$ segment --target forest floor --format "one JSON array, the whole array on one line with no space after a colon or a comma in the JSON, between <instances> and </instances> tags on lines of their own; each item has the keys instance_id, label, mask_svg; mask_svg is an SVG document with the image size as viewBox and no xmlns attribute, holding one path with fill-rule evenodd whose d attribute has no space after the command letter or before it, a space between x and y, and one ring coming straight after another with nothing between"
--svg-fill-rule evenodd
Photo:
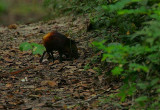
<instances>
[{"instance_id":1,"label":"forest floor","mask_svg":"<svg viewBox=\"0 0 160 110\"><path fill-rule=\"evenodd\" d=\"M58 18L54 20L46 21L30 24L16 25L14 30L14 26L6 27L0 27L0 85L0 109L29 110L42 110L65 109L104 109L106 110L123 109L120 107L128 105L128 104L123 103L119 105L118 103L113 103L110 101L108 96L111 94L115 94L119 90L120 84L114 81L107 82L109 83L104 83L104 75L97 76L97 72L92 69L84 70L84 66L91 61L87 59L93 56L92 50L88 48L88 43L94 39L88 39L92 37L92 34L86 31L87 23L87 19L82 16L76 17L68 16L70 17L64 17ZM57 30L64 34L69 35L69 37L78 41L77 45L80 56L80 58L72 61L64 61L61 63L59 63L58 58L53 62L45 58L42 63L39 63L40 55L33 55L31 51L27 51L23 52L19 50L19 45L23 42L28 42L41 43L43 35L54 30ZM102 97L106 97L106 100L103 99ZM57 53L54 55L58 57Z\"/></svg>"}]
</instances>

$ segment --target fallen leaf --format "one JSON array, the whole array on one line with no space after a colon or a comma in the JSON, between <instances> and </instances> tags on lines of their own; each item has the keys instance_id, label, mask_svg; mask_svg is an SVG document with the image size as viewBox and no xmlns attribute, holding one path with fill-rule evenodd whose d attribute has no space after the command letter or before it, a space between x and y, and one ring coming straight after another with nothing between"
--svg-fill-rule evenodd
<instances>
[{"instance_id":1,"label":"fallen leaf","mask_svg":"<svg viewBox=\"0 0 160 110\"><path fill-rule=\"evenodd\" d=\"M58 84L54 81L48 81L48 85L51 87L54 87Z\"/></svg>"},{"instance_id":2,"label":"fallen leaf","mask_svg":"<svg viewBox=\"0 0 160 110\"><path fill-rule=\"evenodd\" d=\"M34 89L37 91L47 90L47 87L40 87L38 88Z\"/></svg>"},{"instance_id":3,"label":"fallen leaf","mask_svg":"<svg viewBox=\"0 0 160 110\"><path fill-rule=\"evenodd\" d=\"M54 64L58 64L59 62L59 60L55 60L54 63Z\"/></svg>"},{"instance_id":4,"label":"fallen leaf","mask_svg":"<svg viewBox=\"0 0 160 110\"><path fill-rule=\"evenodd\" d=\"M42 86L50 85L48 86L53 87L57 85L58 84L54 81L47 80L43 81L41 83Z\"/></svg>"},{"instance_id":5,"label":"fallen leaf","mask_svg":"<svg viewBox=\"0 0 160 110\"><path fill-rule=\"evenodd\" d=\"M54 103L56 101L53 97L52 102Z\"/></svg>"},{"instance_id":6,"label":"fallen leaf","mask_svg":"<svg viewBox=\"0 0 160 110\"><path fill-rule=\"evenodd\" d=\"M67 105L63 105L63 109L66 110L67 110Z\"/></svg>"},{"instance_id":7,"label":"fallen leaf","mask_svg":"<svg viewBox=\"0 0 160 110\"><path fill-rule=\"evenodd\" d=\"M5 57L4 60L8 62L13 62L14 59L11 59L7 57Z\"/></svg>"},{"instance_id":8,"label":"fallen leaf","mask_svg":"<svg viewBox=\"0 0 160 110\"><path fill-rule=\"evenodd\" d=\"M15 64L20 65L23 63L21 62L17 62L16 60Z\"/></svg>"},{"instance_id":9,"label":"fallen leaf","mask_svg":"<svg viewBox=\"0 0 160 110\"><path fill-rule=\"evenodd\" d=\"M16 24L12 24L7 27L10 29L17 29L18 26Z\"/></svg>"},{"instance_id":10,"label":"fallen leaf","mask_svg":"<svg viewBox=\"0 0 160 110\"><path fill-rule=\"evenodd\" d=\"M51 66L55 63L51 62L50 61L49 66Z\"/></svg>"},{"instance_id":11,"label":"fallen leaf","mask_svg":"<svg viewBox=\"0 0 160 110\"><path fill-rule=\"evenodd\" d=\"M90 92L83 92L83 95L88 96L90 95Z\"/></svg>"},{"instance_id":12,"label":"fallen leaf","mask_svg":"<svg viewBox=\"0 0 160 110\"><path fill-rule=\"evenodd\" d=\"M81 84L81 86L86 87L88 87L88 84Z\"/></svg>"},{"instance_id":13,"label":"fallen leaf","mask_svg":"<svg viewBox=\"0 0 160 110\"><path fill-rule=\"evenodd\" d=\"M95 70L91 69L87 70L92 73L97 73Z\"/></svg>"},{"instance_id":14,"label":"fallen leaf","mask_svg":"<svg viewBox=\"0 0 160 110\"><path fill-rule=\"evenodd\" d=\"M49 81L45 80L41 82L42 87L43 86L48 84L46 83Z\"/></svg>"},{"instance_id":15,"label":"fallen leaf","mask_svg":"<svg viewBox=\"0 0 160 110\"><path fill-rule=\"evenodd\" d=\"M80 96L78 92L77 91L73 93L73 96L77 98L81 97Z\"/></svg>"},{"instance_id":16,"label":"fallen leaf","mask_svg":"<svg viewBox=\"0 0 160 110\"><path fill-rule=\"evenodd\" d=\"M2 105L0 105L0 109L4 109L4 106Z\"/></svg>"},{"instance_id":17,"label":"fallen leaf","mask_svg":"<svg viewBox=\"0 0 160 110\"><path fill-rule=\"evenodd\" d=\"M8 88L10 88L14 85L10 84L6 84L7 89Z\"/></svg>"}]
</instances>

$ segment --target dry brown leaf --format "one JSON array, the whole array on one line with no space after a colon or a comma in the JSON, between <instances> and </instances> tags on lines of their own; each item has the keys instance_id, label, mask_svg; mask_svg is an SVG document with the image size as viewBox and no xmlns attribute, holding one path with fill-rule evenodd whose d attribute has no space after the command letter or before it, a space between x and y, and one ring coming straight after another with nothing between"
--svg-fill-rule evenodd
<instances>
[{"instance_id":1,"label":"dry brown leaf","mask_svg":"<svg viewBox=\"0 0 160 110\"><path fill-rule=\"evenodd\" d=\"M47 85L48 81L46 80L42 81L41 84L42 86Z\"/></svg>"},{"instance_id":2,"label":"dry brown leaf","mask_svg":"<svg viewBox=\"0 0 160 110\"><path fill-rule=\"evenodd\" d=\"M58 64L59 62L59 60L55 60L54 63L54 64Z\"/></svg>"},{"instance_id":3,"label":"dry brown leaf","mask_svg":"<svg viewBox=\"0 0 160 110\"><path fill-rule=\"evenodd\" d=\"M35 106L40 107L45 105L46 104L42 102L43 103L39 103Z\"/></svg>"},{"instance_id":4,"label":"dry brown leaf","mask_svg":"<svg viewBox=\"0 0 160 110\"><path fill-rule=\"evenodd\" d=\"M91 69L87 70L92 73L97 73L95 70Z\"/></svg>"},{"instance_id":5,"label":"dry brown leaf","mask_svg":"<svg viewBox=\"0 0 160 110\"><path fill-rule=\"evenodd\" d=\"M8 88L11 88L13 85L8 83L9 84L6 84L7 89Z\"/></svg>"},{"instance_id":6,"label":"dry brown leaf","mask_svg":"<svg viewBox=\"0 0 160 110\"><path fill-rule=\"evenodd\" d=\"M51 62L50 61L49 66L51 66L55 63Z\"/></svg>"},{"instance_id":7,"label":"dry brown leaf","mask_svg":"<svg viewBox=\"0 0 160 110\"><path fill-rule=\"evenodd\" d=\"M10 29L17 29L18 26L16 24L12 24L7 27Z\"/></svg>"},{"instance_id":8,"label":"dry brown leaf","mask_svg":"<svg viewBox=\"0 0 160 110\"><path fill-rule=\"evenodd\" d=\"M49 85L50 87L54 87L58 84L54 81L46 80L44 81L42 81L41 84L42 86Z\"/></svg>"},{"instance_id":9,"label":"dry brown leaf","mask_svg":"<svg viewBox=\"0 0 160 110\"><path fill-rule=\"evenodd\" d=\"M100 75L99 77L98 75L99 82L102 83L104 78L104 75Z\"/></svg>"},{"instance_id":10,"label":"dry brown leaf","mask_svg":"<svg viewBox=\"0 0 160 110\"><path fill-rule=\"evenodd\" d=\"M7 95L7 98L14 98L14 96L12 95Z\"/></svg>"},{"instance_id":11,"label":"dry brown leaf","mask_svg":"<svg viewBox=\"0 0 160 110\"><path fill-rule=\"evenodd\" d=\"M0 105L0 109L4 109L4 106L2 105Z\"/></svg>"},{"instance_id":12,"label":"dry brown leaf","mask_svg":"<svg viewBox=\"0 0 160 110\"><path fill-rule=\"evenodd\" d=\"M66 110L67 110L67 105L63 105L63 109Z\"/></svg>"},{"instance_id":13,"label":"dry brown leaf","mask_svg":"<svg viewBox=\"0 0 160 110\"><path fill-rule=\"evenodd\" d=\"M52 102L54 103L56 101L53 97Z\"/></svg>"},{"instance_id":14,"label":"dry brown leaf","mask_svg":"<svg viewBox=\"0 0 160 110\"><path fill-rule=\"evenodd\" d=\"M1 60L0 63L3 63Z\"/></svg>"},{"instance_id":15,"label":"dry brown leaf","mask_svg":"<svg viewBox=\"0 0 160 110\"><path fill-rule=\"evenodd\" d=\"M83 95L88 96L92 94L89 92L83 92Z\"/></svg>"},{"instance_id":16,"label":"dry brown leaf","mask_svg":"<svg viewBox=\"0 0 160 110\"><path fill-rule=\"evenodd\" d=\"M77 66L79 68L83 67L84 63L78 63Z\"/></svg>"},{"instance_id":17,"label":"dry brown leaf","mask_svg":"<svg viewBox=\"0 0 160 110\"><path fill-rule=\"evenodd\" d=\"M7 57L6 57L3 59L7 62L13 62L14 59L11 59Z\"/></svg>"},{"instance_id":18,"label":"dry brown leaf","mask_svg":"<svg viewBox=\"0 0 160 110\"><path fill-rule=\"evenodd\" d=\"M47 90L47 87L38 87L40 88L36 88L35 91Z\"/></svg>"},{"instance_id":19,"label":"dry brown leaf","mask_svg":"<svg viewBox=\"0 0 160 110\"><path fill-rule=\"evenodd\" d=\"M14 76L13 76L9 76L13 79L17 78Z\"/></svg>"},{"instance_id":20,"label":"dry brown leaf","mask_svg":"<svg viewBox=\"0 0 160 110\"><path fill-rule=\"evenodd\" d=\"M23 63L21 62L17 62L16 60L15 64L19 65Z\"/></svg>"},{"instance_id":21,"label":"dry brown leaf","mask_svg":"<svg viewBox=\"0 0 160 110\"><path fill-rule=\"evenodd\" d=\"M86 87L88 87L88 84L81 84L81 86Z\"/></svg>"},{"instance_id":22,"label":"dry brown leaf","mask_svg":"<svg viewBox=\"0 0 160 110\"><path fill-rule=\"evenodd\" d=\"M118 89L120 87L118 86L114 86L113 89Z\"/></svg>"},{"instance_id":23,"label":"dry brown leaf","mask_svg":"<svg viewBox=\"0 0 160 110\"><path fill-rule=\"evenodd\" d=\"M77 91L73 93L74 98L75 97L79 97L80 96L78 92Z\"/></svg>"},{"instance_id":24,"label":"dry brown leaf","mask_svg":"<svg viewBox=\"0 0 160 110\"><path fill-rule=\"evenodd\" d=\"M40 108L32 108L32 110L40 110ZM29 109L30 109L30 108L29 107ZM27 110L27 109L26 108L26 110Z\"/></svg>"},{"instance_id":25,"label":"dry brown leaf","mask_svg":"<svg viewBox=\"0 0 160 110\"><path fill-rule=\"evenodd\" d=\"M109 104L107 104L103 106L105 107L103 108L108 108L109 106Z\"/></svg>"},{"instance_id":26,"label":"dry brown leaf","mask_svg":"<svg viewBox=\"0 0 160 110\"><path fill-rule=\"evenodd\" d=\"M54 87L58 84L54 81L48 81L48 85L51 87Z\"/></svg>"}]
</instances>

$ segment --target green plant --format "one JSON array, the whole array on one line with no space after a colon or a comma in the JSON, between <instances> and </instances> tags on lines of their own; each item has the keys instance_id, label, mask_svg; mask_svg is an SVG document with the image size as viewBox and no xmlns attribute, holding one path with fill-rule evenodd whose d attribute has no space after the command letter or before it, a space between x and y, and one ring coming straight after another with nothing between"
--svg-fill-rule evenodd
<instances>
[{"instance_id":1,"label":"green plant","mask_svg":"<svg viewBox=\"0 0 160 110\"><path fill-rule=\"evenodd\" d=\"M7 8L7 4L5 0L1 0L0 3L0 13L5 12Z\"/></svg>"},{"instance_id":2,"label":"green plant","mask_svg":"<svg viewBox=\"0 0 160 110\"><path fill-rule=\"evenodd\" d=\"M155 1L149 0L121 0L114 3L115 4L107 5L102 5L100 10L103 10L101 14L95 13L97 14L93 19L93 24L101 31L99 32L104 32L103 35L109 35L106 31L111 31L114 33L105 40L100 42L92 42L96 47L103 52L102 62L106 62L110 63L111 62L117 65L111 71L112 75L120 76L124 77L123 85L120 90L117 96L121 97L121 101L125 101L127 97L132 96L132 100L135 101L132 107L135 108L157 109L160 108L159 103L160 103L159 96L159 92L160 86L158 86L160 77L159 73L160 59L160 35L159 31L160 27L160 5L158 1L154 0Z\"/></svg>"},{"instance_id":3,"label":"green plant","mask_svg":"<svg viewBox=\"0 0 160 110\"><path fill-rule=\"evenodd\" d=\"M45 47L42 45L36 43L32 43L24 42L20 44L19 48L21 51L25 51L32 50L33 55L34 54L38 54L42 55L45 50Z\"/></svg>"}]
</instances>

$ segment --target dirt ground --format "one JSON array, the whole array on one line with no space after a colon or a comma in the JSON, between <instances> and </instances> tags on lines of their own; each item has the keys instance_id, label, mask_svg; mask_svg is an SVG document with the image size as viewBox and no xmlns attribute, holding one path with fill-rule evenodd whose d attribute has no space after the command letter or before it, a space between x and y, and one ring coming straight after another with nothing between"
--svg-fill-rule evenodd
<instances>
[{"instance_id":1,"label":"dirt ground","mask_svg":"<svg viewBox=\"0 0 160 110\"><path fill-rule=\"evenodd\" d=\"M16 30L11 27L0 27L0 91L0 109L27 110L42 110L65 109L89 109L107 109L109 110L120 109L120 108L113 106L111 102L101 103L98 99L103 96L107 97L109 94L116 93L120 85L111 83L102 85L103 75L96 77L97 72L92 69L84 70L84 66L89 62L88 58L92 55L92 50L88 48L88 43L92 40L89 40L88 34L86 31L87 20L83 16L77 17L73 17L65 17L59 18L45 22L41 22L30 24L16 25ZM53 30L57 30L60 32L77 41L77 45L80 56L80 58L72 61L64 61L61 63L57 60L53 63L52 61L48 61L46 56L41 64L39 63L40 55L33 55L31 51L27 51L23 52L19 50L19 45L23 42L28 42L41 43L43 35ZM58 55L59 54L55 53L56 59L58 59Z\"/></svg>"}]
</instances>

